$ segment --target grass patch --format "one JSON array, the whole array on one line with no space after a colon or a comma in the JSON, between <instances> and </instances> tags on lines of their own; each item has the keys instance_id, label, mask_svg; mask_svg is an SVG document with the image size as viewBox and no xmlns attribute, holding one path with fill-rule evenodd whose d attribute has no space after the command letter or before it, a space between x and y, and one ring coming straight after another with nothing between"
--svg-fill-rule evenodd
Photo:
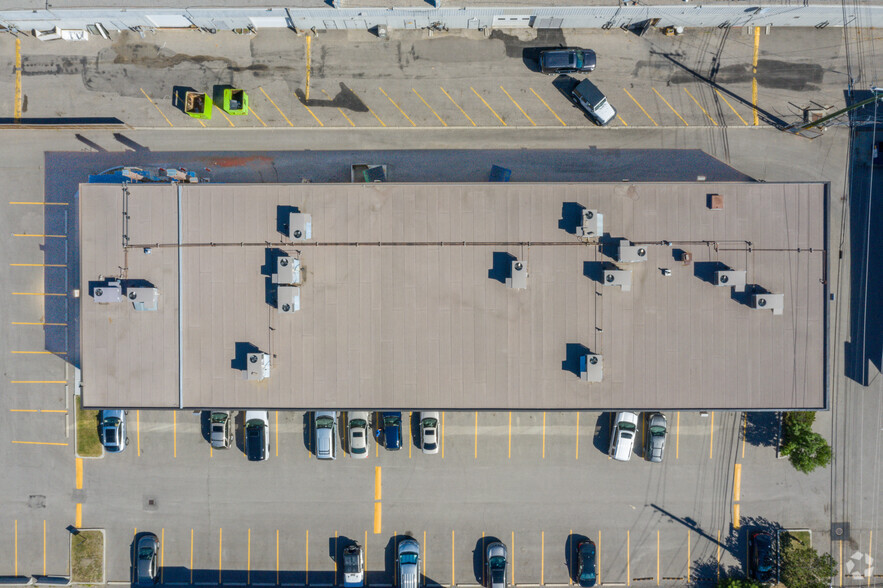
<instances>
[{"instance_id":1,"label":"grass patch","mask_svg":"<svg viewBox=\"0 0 883 588\"><path fill-rule=\"evenodd\" d=\"M90 531L82 531L71 537L71 582L78 583L96 584L103 582L104 556L104 536L102 532L95 530Z\"/></svg>"},{"instance_id":2,"label":"grass patch","mask_svg":"<svg viewBox=\"0 0 883 588\"><path fill-rule=\"evenodd\" d=\"M787 531L782 534L782 536L785 549L792 545L796 547L800 546L811 547L811 532L803 530L805 531Z\"/></svg>"},{"instance_id":3,"label":"grass patch","mask_svg":"<svg viewBox=\"0 0 883 588\"><path fill-rule=\"evenodd\" d=\"M100 457L102 454L102 449L98 434L97 420L98 416L98 411L94 410L84 410L81 406L81 399L78 395L75 399L76 422L77 430L77 454L84 457Z\"/></svg>"}]
</instances>

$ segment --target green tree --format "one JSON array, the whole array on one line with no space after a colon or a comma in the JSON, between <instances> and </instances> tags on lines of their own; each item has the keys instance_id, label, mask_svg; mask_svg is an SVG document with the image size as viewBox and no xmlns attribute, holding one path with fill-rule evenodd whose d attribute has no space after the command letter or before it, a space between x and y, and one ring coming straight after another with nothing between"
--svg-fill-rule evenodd
<instances>
[{"instance_id":1,"label":"green tree","mask_svg":"<svg viewBox=\"0 0 883 588\"><path fill-rule=\"evenodd\" d=\"M837 563L830 554L820 554L811 547L794 540L788 540L783 551L781 569L781 581L789 588L826 588L830 585L830 581L837 572Z\"/></svg>"},{"instance_id":2,"label":"green tree","mask_svg":"<svg viewBox=\"0 0 883 588\"><path fill-rule=\"evenodd\" d=\"M812 424L815 419L815 412L787 412L784 419L784 444L781 450L782 454L788 456L794 468L804 473L809 473L818 467L826 467L830 462L832 455L832 451L826 440L820 435L812 430Z\"/></svg>"},{"instance_id":3,"label":"green tree","mask_svg":"<svg viewBox=\"0 0 883 588\"><path fill-rule=\"evenodd\" d=\"M739 578L723 578L716 584L717 588L764 588L765 585L753 579Z\"/></svg>"}]
</instances>

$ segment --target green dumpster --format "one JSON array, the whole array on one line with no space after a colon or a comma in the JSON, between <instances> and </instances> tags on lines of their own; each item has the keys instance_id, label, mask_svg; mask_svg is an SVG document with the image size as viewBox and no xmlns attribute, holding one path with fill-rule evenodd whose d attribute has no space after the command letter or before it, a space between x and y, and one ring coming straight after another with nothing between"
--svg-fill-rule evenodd
<instances>
[{"instance_id":1,"label":"green dumpster","mask_svg":"<svg viewBox=\"0 0 883 588\"><path fill-rule=\"evenodd\" d=\"M222 102L222 109L227 113L231 115L247 115L249 102L247 93L241 89L228 89L223 89Z\"/></svg>"},{"instance_id":2,"label":"green dumpster","mask_svg":"<svg viewBox=\"0 0 883 588\"><path fill-rule=\"evenodd\" d=\"M207 119L211 119L213 102L211 97L204 93L189 91L185 93L184 112L193 118Z\"/></svg>"}]
</instances>

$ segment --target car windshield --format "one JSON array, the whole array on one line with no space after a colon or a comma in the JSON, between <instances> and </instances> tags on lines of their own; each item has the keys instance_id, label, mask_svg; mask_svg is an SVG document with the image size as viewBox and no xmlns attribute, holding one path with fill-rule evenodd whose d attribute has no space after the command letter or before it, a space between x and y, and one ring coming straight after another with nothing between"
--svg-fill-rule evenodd
<instances>
[{"instance_id":1,"label":"car windshield","mask_svg":"<svg viewBox=\"0 0 883 588\"><path fill-rule=\"evenodd\" d=\"M418 555L414 553L405 553L400 556L400 563L404 565L411 564L416 564L418 559Z\"/></svg>"},{"instance_id":2,"label":"car windshield","mask_svg":"<svg viewBox=\"0 0 883 588\"><path fill-rule=\"evenodd\" d=\"M140 549L139 554L139 558L142 559L149 559L153 556L153 552L152 548L148 547L144 547Z\"/></svg>"},{"instance_id":3,"label":"car windshield","mask_svg":"<svg viewBox=\"0 0 883 588\"><path fill-rule=\"evenodd\" d=\"M428 443L424 443L424 448L428 450L435 450L437 446L437 444L436 443L432 443L426 442Z\"/></svg>"},{"instance_id":4,"label":"car windshield","mask_svg":"<svg viewBox=\"0 0 883 588\"><path fill-rule=\"evenodd\" d=\"M434 428L437 426L437 422L439 422L434 418L427 418L422 421L422 425L426 428Z\"/></svg>"},{"instance_id":5,"label":"car windshield","mask_svg":"<svg viewBox=\"0 0 883 588\"><path fill-rule=\"evenodd\" d=\"M323 416L316 419L316 428L332 428L334 420L330 417Z\"/></svg>"},{"instance_id":6,"label":"car windshield","mask_svg":"<svg viewBox=\"0 0 883 588\"><path fill-rule=\"evenodd\" d=\"M388 417L384 417L384 426L396 427L400 425L401 421L400 417L394 416L390 416Z\"/></svg>"},{"instance_id":7,"label":"car windshield","mask_svg":"<svg viewBox=\"0 0 883 588\"><path fill-rule=\"evenodd\" d=\"M654 426L649 429L651 435L658 436L664 435L666 431L665 427L659 426Z\"/></svg>"},{"instance_id":8,"label":"car windshield","mask_svg":"<svg viewBox=\"0 0 883 588\"><path fill-rule=\"evenodd\" d=\"M582 68L584 64L583 54L581 51L577 51L575 55L575 67L578 68Z\"/></svg>"},{"instance_id":9,"label":"car windshield","mask_svg":"<svg viewBox=\"0 0 883 588\"><path fill-rule=\"evenodd\" d=\"M501 556L492 556L489 561L489 565L492 570L500 570L504 569L506 565L506 561L505 557Z\"/></svg>"},{"instance_id":10,"label":"car windshield","mask_svg":"<svg viewBox=\"0 0 883 588\"><path fill-rule=\"evenodd\" d=\"M355 419L351 421L350 422L350 427L353 428L366 428L367 424L365 420L361 419Z\"/></svg>"},{"instance_id":11,"label":"car windshield","mask_svg":"<svg viewBox=\"0 0 883 588\"><path fill-rule=\"evenodd\" d=\"M116 417L108 417L103 420L105 421L104 422L105 426L112 427L118 426L120 422L120 419Z\"/></svg>"},{"instance_id":12,"label":"car windshield","mask_svg":"<svg viewBox=\"0 0 883 588\"><path fill-rule=\"evenodd\" d=\"M619 424L619 428L624 431L633 431L637 428L636 427L633 423L627 422L620 422Z\"/></svg>"},{"instance_id":13,"label":"car windshield","mask_svg":"<svg viewBox=\"0 0 883 588\"><path fill-rule=\"evenodd\" d=\"M581 575L580 576L580 580L586 581L595 579L595 575L594 571L588 570L587 571L583 571Z\"/></svg>"},{"instance_id":14,"label":"car windshield","mask_svg":"<svg viewBox=\"0 0 883 588\"><path fill-rule=\"evenodd\" d=\"M212 413L211 418L211 422L214 423L224 423L227 419L227 415L223 413Z\"/></svg>"},{"instance_id":15,"label":"car windshield","mask_svg":"<svg viewBox=\"0 0 883 588\"><path fill-rule=\"evenodd\" d=\"M606 98L602 98L597 104L595 107L595 109L599 110L603 108L603 107L607 105L607 101ZM633 428L634 428L634 425L628 424Z\"/></svg>"}]
</instances>

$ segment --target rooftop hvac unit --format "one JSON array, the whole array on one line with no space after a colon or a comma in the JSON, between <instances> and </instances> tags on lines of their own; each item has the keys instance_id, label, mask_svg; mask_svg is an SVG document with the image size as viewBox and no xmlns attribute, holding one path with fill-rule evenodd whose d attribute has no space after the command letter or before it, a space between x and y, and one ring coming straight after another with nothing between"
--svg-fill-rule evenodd
<instances>
[{"instance_id":1,"label":"rooftop hvac unit","mask_svg":"<svg viewBox=\"0 0 883 588\"><path fill-rule=\"evenodd\" d=\"M714 273L714 286L733 287L735 292L744 292L746 287L746 270L721 270Z\"/></svg>"},{"instance_id":2,"label":"rooftop hvac unit","mask_svg":"<svg viewBox=\"0 0 883 588\"><path fill-rule=\"evenodd\" d=\"M245 380L260 381L270 376L270 358L269 354L259 352L247 354L246 361Z\"/></svg>"},{"instance_id":3,"label":"rooftop hvac unit","mask_svg":"<svg viewBox=\"0 0 883 588\"><path fill-rule=\"evenodd\" d=\"M596 210L583 209L582 214L582 225L577 229L577 233L580 238L588 240L598 240L603 234L603 215Z\"/></svg>"},{"instance_id":4,"label":"rooftop hvac unit","mask_svg":"<svg viewBox=\"0 0 883 588\"><path fill-rule=\"evenodd\" d=\"M292 313L298 311L300 308L300 301L299 288L295 286L284 285L278 287L277 294L277 309L279 313Z\"/></svg>"},{"instance_id":5,"label":"rooftop hvac unit","mask_svg":"<svg viewBox=\"0 0 883 588\"><path fill-rule=\"evenodd\" d=\"M94 287L92 294L94 302L99 303L117 303L122 301L122 293L121 282L117 281L112 281L104 285Z\"/></svg>"},{"instance_id":6,"label":"rooftop hvac unit","mask_svg":"<svg viewBox=\"0 0 883 588\"><path fill-rule=\"evenodd\" d=\"M631 287L631 270L613 269L604 269L602 277L604 286L617 286L621 287L622 291L630 291Z\"/></svg>"},{"instance_id":7,"label":"rooftop hvac unit","mask_svg":"<svg viewBox=\"0 0 883 588\"><path fill-rule=\"evenodd\" d=\"M300 265L300 260L289 256L281 256L276 259L276 272L272 276L272 283L277 284L297 284L301 282Z\"/></svg>"},{"instance_id":8,"label":"rooftop hvac unit","mask_svg":"<svg viewBox=\"0 0 883 588\"><path fill-rule=\"evenodd\" d=\"M311 214L301 213L290 213L289 218L289 223L288 227L289 231L289 238L296 241L303 241L311 239Z\"/></svg>"},{"instance_id":9,"label":"rooftop hvac unit","mask_svg":"<svg viewBox=\"0 0 883 588\"><path fill-rule=\"evenodd\" d=\"M127 288L127 299L132 302L133 306L136 311L156 311L158 304L158 289L151 287L140 287L136 288Z\"/></svg>"},{"instance_id":10,"label":"rooftop hvac unit","mask_svg":"<svg viewBox=\"0 0 883 588\"><path fill-rule=\"evenodd\" d=\"M580 376L581 380L589 382L601 382L603 378L603 363L601 355L592 354L588 354L580 357Z\"/></svg>"},{"instance_id":11,"label":"rooftop hvac unit","mask_svg":"<svg viewBox=\"0 0 883 588\"><path fill-rule=\"evenodd\" d=\"M528 272L526 262L518 260L511 261L510 277L506 278L506 285L511 288L516 289L526 289L527 285Z\"/></svg>"},{"instance_id":12,"label":"rooftop hvac unit","mask_svg":"<svg viewBox=\"0 0 883 588\"><path fill-rule=\"evenodd\" d=\"M772 310L774 315L780 315L783 313L784 305L784 294L762 293L757 293L752 295L751 302L752 308L759 310Z\"/></svg>"},{"instance_id":13,"label":"rooftop hvac unit","mask_svg":"<svg viewBox=\"0 0 883 588\"><path fill-rule=\"evenodd\" d=\"M647 258L647 251L646 247L632 244L626 239L620 239L618 247L618 261L627 263L636 262L644 262Z\"/></svg>"}]
</instances>

